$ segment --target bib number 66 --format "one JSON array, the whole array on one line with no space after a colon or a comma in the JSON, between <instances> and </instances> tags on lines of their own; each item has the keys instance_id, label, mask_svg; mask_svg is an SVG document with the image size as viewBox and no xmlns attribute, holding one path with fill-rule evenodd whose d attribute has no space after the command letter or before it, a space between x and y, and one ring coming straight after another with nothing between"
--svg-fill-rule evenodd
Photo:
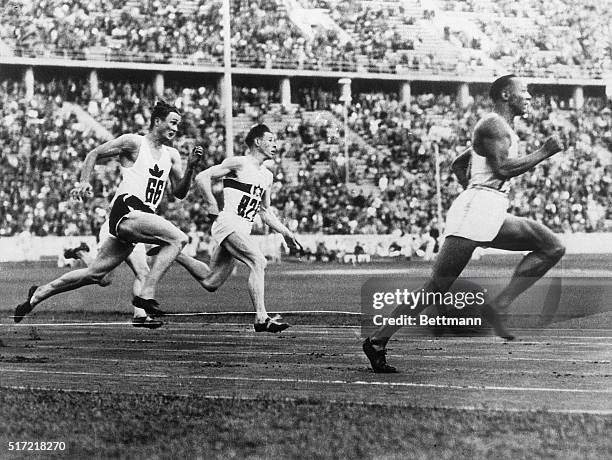
<instances>
[{"instance_id":1,"label":"bib number 66","mask_svg":"<svg viewBox=\"0 0 612 460\"><path fill-rule=\"evenodd\" d=\"M154 203L158 202L160 198L163 191L164 185L164 181L153 178L150 178L147 185L145 196L145 202L150 203Z\"/></svg>"}]
</instances>

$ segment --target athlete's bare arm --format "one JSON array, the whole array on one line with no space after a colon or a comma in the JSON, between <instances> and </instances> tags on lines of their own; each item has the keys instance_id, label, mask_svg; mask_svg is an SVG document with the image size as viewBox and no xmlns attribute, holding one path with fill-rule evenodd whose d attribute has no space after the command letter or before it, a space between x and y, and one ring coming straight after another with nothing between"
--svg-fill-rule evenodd
<instances>
[{"instance_id":1,"label":"athlete's bare arm","mask_svg":"<svg viewBox=\"0 0 612 460\"><path fill-rule=\"evenodd\" d=\"M194 172L203 154L203 148L200 146L196 146L191 152L188 159L186 169L184 175L182 169L182 161L178 152L174 149L171 157L172 163L172 167L169 176L172 186L173 194L176 198L181 199L185 198L190 187L193 175Z\"/></svg>"},{"instance_id":2,"label":"athlete's bare arm","mask_svg":"<svg viewBox=\"0 0 612 460\"><path fill-rule=\"evenodd\" d=\"M219 207L212 191L212 180L218 180L229 174L230 172L239 170L242 166L242 159L245 157L231 157L224 160L221 164L212 166L198 174L195 179L196 185L202 192L204 196L204 199L209 208L209 214L218 215L219 213Z\"/></svg>"},{"instance_id":3,"label":"athlete's bare arm","mask_svg":"<svg viewBox=\"0 0 612 460\"><path fill-rule=\"evenodd\" d=\"M71 191L71 195L74 200L81 200L85 197L91 196L91 178L95 165L99 160L108 159L114 157L130 161L135 161L139 150L141 140L140 136L132 134L124 134L95 148L86 155L82 168L80 176L80 180Z\"/></svg>"},{"instance_id":4,"label":"athlete's bare arm","mask_svg":"<svg viewBox=\"0 0 612 460\"><path fill-rule=\"evenodd\" d=\"M259 214L263 223L267 225L276 232L281 234L286 239L294 239L294 235L278 218L270 209L270 197L269 190L265 190L262 197Z\"/></svg>"},{"instance_id":5,"label":"athlete's bare arm","mask_svg":"<svg viewBox=\"0 0 612 460\"><path fill-rule=\"evenodd\" d=\"M470 178L470 172L469 170L471 162L472 154L472 148L470 147L463 152L455 158L451 165L451 169L457 178L460 184L465 188L468 186Z\"/></svg>"},{"instance_id":6,"label":"athlete's bare arm","mask_svg":"<svg viewBox=\"0 0 612 460\"><path fill-rule=\"evenodd\" d=\"M281 234L286 242L287 246L301 252L303 249L302 245L298 242L295 236L279 219L272 211L270 208L270 195L269 190L265 190L263 195L259 213L263 223L269 226L273 230Z\"/></svg>"},{"instance_id":7,"label":"athlete's bare arm","mask_svg":"<svg viewBox=\"0 0 612 460\"><path fill-rule=\"evenodd\" d=\"M520 175L529 170L542 161L563 150L562 143L557 136L550 136L541 148L530 154L519 158L508 158L508 154L511 144L511 135L506 122L500 116L492 116L481 121L477 126L474 132L473 143L475 153L488 159L494 172L502 179L506 179Z\"/></svg>"}]
</instances>

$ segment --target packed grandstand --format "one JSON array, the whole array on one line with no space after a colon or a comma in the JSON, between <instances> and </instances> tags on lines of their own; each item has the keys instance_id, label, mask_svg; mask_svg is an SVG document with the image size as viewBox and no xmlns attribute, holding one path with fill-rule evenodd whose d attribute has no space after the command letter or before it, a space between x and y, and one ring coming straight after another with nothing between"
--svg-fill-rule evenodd
<instances>
[{"instance_id":1,"label":"packed grandstand","mask_svg":"<svg viewBox=\"0 0 612 460\"><path fill-rule=\"evenodd\" d=\"M607 1L581 0L579 9L571 0L518 1L460 0L359 0L231 0L232 25L231 44L234 65L250 67L297 68L320 70L350 70L398 73L419 71L440 73L475 72L490 74L498 67L532 76L565 77L600 76L611 69L610 40L611 12ZM167 63L220 65L222 61L223 47L219 0L158 0L48 1L10 0L4 3L0 37L17 55L30 57L63 56L81 60L141 61Z\"/></svg>"},{"instance_id":2,"label":"packed grandstand","mask_svg":"<svg viewBox=\"0 0 612 460\"><path fill-rule=\"evenodd\" d=\"M576 14L569 0L495 2L486 0L422 2L418 1L244 0L232 2L232 60L234 67L315 71L310 77L293 81L290 104L282 104L278 77L234 78L233 117L236 152L242 152L244 131L256 121L268 123L278 134L280 157L271 167L276 178L271 202L291 230L299 233L424 235L439 225L436 204L434 151L439 152L443 211L462 189L448 168L452 159L470 143L471 130L479 117L489 109L486 93L475 88L466 104L437 77L428 82L428 76L475 74L490 80L504 69L527 77L603 79L611 70L611 35L592 32L609 30L610 11L596 1L586 1ZM183 128L176 145L185 155L194 144L206 145L205 166L219 162L225 156L225 127L220 92L215 78L203 70L201 79L178 72L166 76L162 95L157 93L150 72L100 71L95 89L87 73L98 60L221 67L223 51L219 1L59 1L4 1L5 11L0 22L0 46L3 55L18 58L84 60L83 67L34 67L35 80L30 94L23 78L24 65L2 65L0 78L0 237L28 231L35 235L89 235L98 232L119 177L116 164L100 168L94 184L95 200L80 208L69 201L69 192L86 153L105 139L127 132L144 132L152 105L159 96L183 111ZM534 92L533 111L518 127L523 151L535 150L550 133L557 132L567 146L566 152L514 180L510 213L534 218L560 233L612 230L611 181L612 105L601 89L586 91L580 107L551 81ZM169 200L162 213L186 231L193 222L205 232L211 223L195 192L182 202ZM362 80L354 86L348 110L348 132L344 134L341 89L328 79L335 71L356 71ZM420 76L407 98L390 82L367 78L369 72ZM296 13L307 8L319 23L305 24ZM349 143L349 184L345 181L344 139Z\"/></svg>"}]
</instances>

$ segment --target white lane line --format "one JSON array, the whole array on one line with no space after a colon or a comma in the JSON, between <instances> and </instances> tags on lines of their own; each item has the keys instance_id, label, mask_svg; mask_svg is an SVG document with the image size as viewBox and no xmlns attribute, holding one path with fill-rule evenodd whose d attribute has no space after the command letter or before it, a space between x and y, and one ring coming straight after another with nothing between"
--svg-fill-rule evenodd
<instances>
[{"instance_id":1,"label":"white lane line","mask_svg":"<svg viewBox=\"0 0 612 460\"><path fill-rule=\"evenodd\" d=\"M132 322L70 322L66 323L33 323L11 324L0 324L0 326L7 327L21 328L38 327L104 327L127 326L132 326Z\"/></svg>"},{"instance_id":2,"label":"white lane line","mask_svg":"<svg viewBox=\"0 0 612 460\"><path fill-rule=\"evenodd\" d=\"M584 342L544 340L536 341L527 337L519 337L515 342L505 342L493 335L464 338L460 336L453 336L433 338L424 334L423 336L405 336L401 342L412 341L429 341L433 343L447 343L455 345L474 344L489 344L493 338L493 343L503 343L513 347L535 345L555 346L560 345L579 345L583 346L602 345L612 346L612 342ZM283 337L295 335L321 335L321 340L344 341L348 338L353 338L349 333L342 337L329 337L335 333L334 328L353 329L356 337L361 340L357 332L360 327L346 326L333 326L328 329L312 330L303 330L302 324L276 337ZM0 324L2 326L21 328L36 327L85 327L89 326L98 327L131 326L132 322L117 322L113 323L47 323L8 325ZM176 336L200 336L212 332L204 328L200 334L180 333L181 329L190 330L194 328L168 327L155 333L167 332ZM547 336L553 339L580 339L609 340L610 336L592 337L562 336ZM244 337L248 339L260 338L265 340L273 335L254 334L252 330L243 331L241 330L236 333L251 333ZM250 328L250 325L238 323L227 323L226 326L242 328ZM236 338L237 335L215 334L215 337L226 338ZM538 339L545 338L537 335ZM225 323L219 323L219 327Z\"/></svg>"},{"instance_id":3,"label":"white lane line","mask_svg":"<svg viewBox=\"0 0 612 460\"><path fill-rule=\"evenodd\" d=\"M118 362L129 363L143 363L166 364L187 364L216 365L221 368L244 367L251 363L245 362L229 362L225 363L217 361L184 360L180 359L174 360L150 359L111 358L70 357L63 357L61 361L76 361L101 362L115 366ZM605 377L609 376L600 372L586 372L574 371L568 375L565 375L566 371L557 373L564 377ZM495 372L500 372L525 375L533 375L544 376L543 372L540 370L533 371L524 369L520 370L514 369L506 371L496 368ZM436 372L458 372L456 368L443 368L437 367ZM487 371L491 369L477 368L465 369L466 372L473 372L477 370L482 370ZM421 371L427 372L427 369L418 369ZM326 365L330 364L326 362L319 365ZM314 363L308 363L310 367ZM324 356L328 358L334 356ZM417 369L413 366L412 370ZM497 358L495 361L500 362ZM556 374L550 373L551 376ZM549 376L549 373L544 374Z\"/></svg>"},{"instance_id":4,"label":"white lane line","mask_svg":"<svg viewBox=\"0 0 612 460\"><path fill-rule=\"evenodd\" d=\"M355 406L374 407L430 408L435 409L491 412L532 413L584 414L593 415L612 415L612 409L564 409L542 408L512 408L476 406L420 405L403 403L396 400L391 403L386 403L382 401L372 401L336 399L325 399L313 400L309 396L309 401L318 404L324 403ZM284 397L275 396L269 397L265 395L259 396L213 395L197 393L197 399L256 402L261 401L288 402L298 402L304 405L304 398ZM4 385L0 388L12 390L59 391L63 393L75 393L80 394L141 396L140 392L121 392L78 389L47 387L19 386ZM176 398L185 398L194 397L196 394L158 393L162 396L170 396Z\"/></svg>"},{"instance_id":5,"label":"white lane line","mask_svg":"<svg viewBox=\"0 0 612 460\"><path fill-rule=\"evenodd\" d=\"M235 328L240 330L253 328L251 323L179 323L167 323L157 332L165 332L169 334L187 334L197 331L202 334L216 333L220 328L224 333L229 328ZM535 334L533 329L512 329L518 334L527 332L531 335L518 335L514 343L523 343L538 340L549 342L555 339L578 340L612 340L612 329L610 335L596 335L590 336L582 333L590 331L594 332L603 330L579 330L580 334L574 335L557 335ZM312 334L321 334L325 336L351 332L360 334L361 326L335 325L307 325L299 323L292 326L287 333ZM21 328L28 327L35 327L39 325L47 326L53 326L122 325L131 325L131 322L101 323L86 323L72 322L70 323L58 323L0 324L0 326ZM403 334L398 336L399 340L406 339L412 339L429 340L439 342L445 341L454 342L466 340L465 336L457 335L450 335L438 337L434 337L430 334L407 335ZM69 329L64 331L50 330L58 333L85 334L89 333ZM469 336L466 338L473 341L477 339L483 340L496 336L490 335L482 336ZM422 328L417 331L423 331L427 328ZM269 336L259 334L258 336L265 337Z\"/></svg>"},{"instance_id":6,"label":"white lane line","mask_svg":"<svg viewBox=\"0 0 612 460\"><path fill-rule=\"evenodd\" d=\"M419 267L413 268L345 268L335 269L327 268L283 271L281 275L288 276L336 275L345 276L362 276L402 274L415 275L420 278L427 279L428 275ZM564 281L568 282L572 279L594 278L609 278L610 274L609 270L599 269L559 269L550 271L548 276L543 279L546 280L556 277L561 277ZM474 269L470 276L474 278L481 278L507 280L508 276L491 276L490 271L480 267Z\"/></svg>"},{"instance_id":7,"label":"white lane line","mask_svg":"<svg viewBox=\"0 0 612 460\"><path fill-rule=\"evenodd\" d=\"M577 345L596 346L603 345L612 346L612 342L571 342L561 341L553 342L549 340L541 341L527 340L523 341L505 342L492 335L481 337L481 340L467 339L461 337L451 338L442 340L430 339L431 336L411 337L411 341L391 342L391 349L395 345L411 345L416 341L431 341L431 343L447 343L452 346L463 345L471 345L480 344L489 346L492 343L502 344L507 342L509 346L515 347L512 350L517 351L524 347L532 345L544 345L548 347L571 345ZM347 339L356 339L360 343L364 340L358 336L354 336L350 334L346 334L341 337L329 337L326 333L322 336L318 337L304 337L310 339L319 339L329 341L347 342ZM302 335L316 335L320 332L302 331L292 331L288 330L283 334L276 337L288 337ZM270 339L271 335L254 334L252 330L249 335L242 335L241 338L248 339ZM205 331L199 334L191 334L185 333L171 334L175 337L201 337L207 335ZM236 334L214 334L213 338L236 339ZM189 343L189 341L180 341L184 343ZM159 342L164 342L164 340L159 340Z\"/></svg>"},{"instance_id":8,"label":"white lane line","mask_svg":"<svg viewBox=\"0 0 612 460\"><path fill-rule=\"evenodd\" d=\"M321 399L312 401L318 404L322 403L369 407L394 407L414 408L429 407L435 409L440 409L474 411L492 412L533 413L584 414L595 415L612 415L612 409L564 409L542 408L513 408L474 406L423 405L407 404L397 400L390 403L375 401L335 399ZM269 397L265 395L257 396L218 395L202 394L197 393L198 399L212 400L245 401L259 401L266 400L278 402L297 402L304 403L304 399L284 396ZM57 388L53 387L11 386L0 386L0 388L18 390L60 391L64 393L130 395L135 396L143 394L138 392L119 392L82 389ZM194 394L162 393L161 396L170 396L178 398L185 398L194 397Z\"/></svg>"},{"instance_id":9,"label":"white lane line","mask_svg":"<svg viewBox=\"0 0 612 460\"><path fill-rule=\"evenodd\" d=\"M524 342L519 341L507 342L494 336L486 336L479 340L467 340L460 337L453 339L438 340L424 337L410 337L411 340L391 343L390 349L417 346L424 342L431 346L438 345L442 348L458 347L464 345L472 345L483 346L500 345L510 347L501 351L511 351L515 353L535 353L550 352L561 347L573 347L578 346L591 348L581 349L564 350L564 352L579 353L592 353L594 347L597 351L604 346L612 346L612 342L582 342L562 341L552 342L548 341L536 342L532 341ZM248 342L259 340L267 343L272 338L288 340L302 338L306 340L319 340L327 342L337 342L347 344L347 346L362 342L361 338L348 334L342 337L317 336L318 333L306 331L293 333L289 331L283 334L273 335L269 334L263 335L249 331L248 335L242 334L242 330L233 335L227 334L220 335L216 334L210 338L227 339L232 339L233 341L210 341L158 339L156 335L152 335L150 339L138 339L116 338L120 342L137 343L155 341L156 343L177 344L210 345L250 346ZM205 331L200 334L171 334L175 337L206 337L207 333ZM240 337L242 342L234 341ZM534 346L539 348L525 348L529 346Z\"/></svg>"},{"instance_id":10,"label":"white lane line","mask_svg":"<svg viewBox=\"0 0 612 460\"><path fill-rule=\"evenodd\" d=\"M510 345L526 346L531 345L612 345L612 342L599 343L600 340L611 340L611 336L538 336L531 337L518 337L514 342L506 342ZM419 335L410 335L402 336L397 343L403 343L417 341L429 341L433 343L466 344L488 343L494 338L496 343L503 343L495 335L469 336L460 336L432 337L432 335L423 334ZM296 325L283 334L279 334L278 337L297 335L320 335L322 340L344 340L348 338L357 337L362 340L358 326L351 331L343 330L337 330L332 326L326 329L305 330L303 325ZM170 327L166 327L156 332L165 332L169 335L184 337L198 337L212 334L216 337L227 338L237 338L236 334L218 334L216 327L204 328L176 327L175 323ZM254 334L250 324L225 324L236 329L236 333L248 333L247 338L270 338L270 334ZM59 331L52 329L52 332L89 335L87 331L75 331L71 330ZM590 340L594 342L576 342L572 340ZM228 332L227 327L221 332ZM217 327L221 328L222 323ZM195 328L197 333L193 332Z\"/></svg>"},{"instance_id":11,"label":"white lane line","mask_svg":"<svg viewBox=\"0 0 612 460\"><path fill-rule=\"evenodd\" d=\"M467 356L463 356L449 355L445 356L435 355L411 355L412 357L417 358L440 359L453 360L457 359L470 360L511 361L540 361L572 363L603 364L611 364L612 361L608 360L586 359L571 359L549 358L539 358L517 357L497 357ZM389 355L392 356L404 356L402 355Z\"/></svg>"},{"instance_id":12,"label":"white lane line","mask_svg":"<svg viewBox=\"0 0 612 460\"><path fill-rule=\"evenodd\" d=\"M317 351L307 352L279 352L255 350L256 351L235 351L191 349L146 348L126 347L106 347L102 348L95 346L64 346L60 347L51 345L37 345L36 349L69 350L95 350L103 352L116 351L141 352L188 353L204 354L239 355L253 355L306 356L315 355ZM426 355L402 353L402 354L389 353L389 356L396 358L410 358L419 359L424 358L445 360L452 359L506 361L549 361L554 362L577 363L610 364L611 360L569 358L565 359L555 358L537 358L500 356L486 357L479 355L470 356L452 355ZM328 351L322 352L330 357L364 357L363 353L348 353ZM242 346L245 344L225 342L199 342L203 345L214 344L219 344L231 346Z\"/></svg>"},{"instance_id":13,"label":"white lane line","mask_svg":"<svg viewBox=\"0 0 612 460\"><path fill-rule=\"evenodd\" d=\"M583 335L575 335L533 334L540 329L524 328L512 328L517 334L528 332L530 336L517 336L518 342L529 341L531 337L539 339L577 339L610 340L612 336L584 336L585 332L612 332L612 329L552 329L556 331L574 331L579 332ZM111 328L117 326L125 327L132 326L131 322L120 321L122 322L74 322L52 323L23 323L19 324L9 323L0 323L0 327L13 328L48 327L106 327ZM250 323L186 323L166 323L159 332L172 332L183 329L187 330L200 329L205 333L210 329L222 327L251 327ZM287 333L313 334L321 333L327 335L338 329L352 330L359 331L362 326L348 325L320 325L297 324ZM429 338L439 342L449 341L456 342L463 339L459 336ZM335 312L350 315L360 315L360 313L342 312ZM483 336L483 340L495 336ZM474 341L474 337L469 338ZM420 338L428 337L425 335Z\"/></svg>"},{"instance_id":14,"label":"white lane line","mask_svg":"<svg viewBox=\"0 0 612 460\"><path fill-rule=\"evenodd\" d=\"M347 338L352 338L360 334L356 331L340 331L328 330L318 331L302 330L295 328L289 329L282 334L255 333L251 325L234 325L236 328L234 333L230 335L228 332L233 332L227 328L223 329L224 334L219 334L219 330L203 329L197 332L192 332L192 329L185 329L186 332L180 332L183 328L164 329L163 327L150 334L158 334L166 332L165 336L180 337L195 337L208 336L237 339L242 337L246 339L259 338L263 339L273 337L281 337L297 335L311 336L315 335L319 336L323 340L344 340ZM92 331L67 330L61 331L50 329L50 332L72 334L70 335L89 337ZM117 340L126 340L127 336L117 337ZM421 338L426 340L427 336L421 336Z\"/></svg>"},{"instance_id":15,"label":"white lane line","mask_svg":"<svg viewBox=\"0 0 612 460\"><path fill-rule=\"evenodd\" d=\"M600 338L610 338L612 335L612 328L560 328L548 327L544 328L538 327L516 327L511 330L525 334L529 333L535 337L566 337L571 338L580 337L584 337L584 333L608 333L611 335L605 336L592 336ZM13 327L25 327L41 325L65 326L74 325L131 325L132 323L128 321L113 322L105 321L96 321L92 322L84 321L72 321L41 323L32 322L20 323L15 323L11 321L7 323L0 322L0 326ZM186 322L172 322L167 324L168 328L202 328L228 326L247 326L251 323L225 321L221 322ZM294 326L301 328L320 329L336 328L360 329L362 325L343 325L309 324L299 323ZM168 317L184 315L208 315L212 316L235 315L252 315L255 313L251 312L209 312L177 313L164 316ZM330 314L343 314L348 315L361 316L362 312L346 311L326 311L320 310L313 313ZM306 314L314 312L305 310L303 311L272 311L269 313L278 314ZM561 336L554 333L573 332L578 335ZM13 315L5 317L12 319Z\"/></svg>"},{"instance_id":16,"label":"white lane line","mask_svg":"<svg viewBox=\"0 0 612 460\"><path fill-rule=\"evenodd\" d=\"M290 276L305 276L320 275L365 276L378 275L401 274L410 274L419 276L425 278L422 270L417 268L368 268L360 269L351 268L349 269L319 269L297 270L292 270L282 271L283 275Z\"/></svg>"},{"instance_id":17,"label":"white lane line","mask_svg":"<svg viewBox=\"0 0 612 460\"><path fill-rule=\"evenodd\" d=\"M284 311L272 312L270 313L289 314L296 314L319 315L333 314L346 315L361 316L362 312L348 311L326 310L288 310ZM163 316L165 317L184 316L216 316L239 315L254 315L253 311L236 311L232 312L197 312L175 313L169 313Z\"/></svg>"},{"instance_id":18,"label":"white lane line","mask_svg":"<svg viewBox=\"0 0 612 460\"><path fill-rule=\"evenodd\" d=\"M427 388L460 390L534 392L582 393L587 394L612 394L612 389L584 389L532 387L500 386L480 385L482 386L470 385L436 384L428 383L397 382L332 380L303 379L293 378L242 377L238 376L201 376L197 375L185 376L163 373L140 374L136 373L124 373L119 375L115 373L60 371L23 369L11 369L3 368L2 372L7 372L31 374L48 374L74 376L103 377L111 377L116 378L123 377L146 378L209 380L229 381L304 384L337 385L366 386L397 387Z\"/></svg>"},{"instance_id":19,"label":"white lane line","mask_svg":"<svg viewBox=\"0 0 612 460\"><path fill-rule=\"evenodd\" d=\"M492 344L509 344L514 352L524 351L529 352L540 352L543 350L524 349L521 347L536 346L544 345L546 347L571 346L612 346L612 342L582 342L562 341L551 343L551 341L522 341L506 342L494 336L486 336L481 340L467 340L457 336L457 340L450 339L440 340L436 341L441 345L447 343L454 346L461 345L469 345L480 344L488 346ZM326 341L334 341L346 343L351 343L350 339L355 338L351 334L347 334L342 337L328 337L327 335L319 337L305 337L305 339L320 339ZM248 335L239 336L245 340L262 339L266 340L275 336L269 335L255 334L250 330ZM181 340L156 340L156 342L179 343L200 343L199 341ZM176 337L198 337L207 336L206 331L199 334L172 334ZM407 345L412 346L415 342L402 340L401 342L391 342L390 349L397 345L402 346ZM214 334L213 338L221 338L236 339L237 335L223 334ZM283 338L294 338L291 331L287 330L284 334L280 334L276 337ZM294 335L314 335L319 333L306 331L295 331ZM426 336L422 337L414 337L414 340L428 340ZM357 336L355 340L361 343L363 339ZM581 350L571 350L579 352ZM586 352L591 350L582 350Z\"/></svg>"},{"instance_id":20,"label":"white lane line","mask_svg":"<svg viewBox=\"0 0 612 460\"><path fill-rule=\"evenodd\" d=\"M73 326L80 327L97 327L132 326L132 322L120 321L122 322L74 322L52 323L22 323L18 324L12 323L0 323L2 327L26 328L31 327L69 327ZM246 327L252 327L252 323L232 323L228 322L214 323L187 323L176 322L172 323L166 323L164 330L189 329L207 327L219 327L226 326L235 327L239 326ZM357 329L361 326L331 325L312 325L298 324L299 328L328 329ZM333 312L348 315L361 315L361 313L341 312ZM184 314L172 314L159 318L162 320L167 317L174 316L180 316ZM249 315L254 314L250 311ZM187 315L196 315L188 313ZM288 313L286 312L278 312L281 313Z\"/></svg>"}]
</instances>

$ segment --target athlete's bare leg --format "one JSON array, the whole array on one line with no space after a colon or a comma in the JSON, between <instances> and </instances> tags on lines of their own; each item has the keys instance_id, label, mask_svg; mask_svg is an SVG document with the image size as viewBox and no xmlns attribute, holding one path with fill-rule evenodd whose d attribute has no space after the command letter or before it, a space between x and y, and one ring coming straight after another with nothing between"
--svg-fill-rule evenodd
<instances>
[{"instance_id":1,"label":"athlete's bare leg","mask_svg":"<svg viewBox=\"0 0 612 460\"><path fill-rule=\"evenodd\" d=\"M86 266L90 266L95 259L91 252L87 252L82 250L77 250L76 255ZM102 279L98 284L102 287L106 287L112 284L113 276L114 271L112 271L106 275Z\"/></svg>"},{"instance_id":2,"label":"athlete's bare leg","mask_svg":"<svg viewBox=\"0 0 612 460\"><path fill-rule=\"evenodd\" d=\"M132 289L133 296L140 296L143 284L149 271L149 267L147 263L146 253L144 245L140 244L135 246L133 251L125 261L128 266L132 271L135 277Z\"/></svg>"},{"instance_id":3,"label":"athlete's bare leg","mask_svg":"<svg viewBox=\"0 0 612 460\"><path fill-rule=\"evenodd\" d=\"M266 262L265 258L257 246L250 240L236 233L231 233L215 250L212 255L210 268L204 263L182 253L177 256L176 261L186 269L208 291L214 292L224 283L234 270L236 259L248 266L250 272L248 282L249 293L256 312L255 327L255 332L279 332L291 326L286 323L280 322L278 317L270 318L265 308L264 294L265 272Z\"/></svg>"},{"instance_id":4,"label":"athlete's bare leg","mask_svg":"<svg viewBox=\"0 0 612 460\"><path fill-rule=\"evenodd\" d=\"M96 257L87 268L79 269L68 272L57 279L37 288L30 300L30 304L32 307L50 297L59 293L76 289L87 285L98 284L103 277L115 268L126 259L133 249L133 245L114 238L107 238L102 244Z\"/></svg>"},{"instance_id":5,"label":"athlete's bare leg","mask_svg":"<svg viewBox=\"0 0 612 460\"><path fill-rule=\"evenodd\" d=\"M248 281L248 288L251 299L256 312L256 323L263 323L269 318L265 307L264 296L265 270L267 262L263 254L258 247L238 233L234 232L225 238L220 245L236 259L244 263L250 270Z\"/></svg>"},{"instance_id":6,"label":"athlete's bare leg","mask_svg":"<svg viewBox=\"0 0 612 460\"><path fill-rule=\"evenodd\" d=\"M187 235L172 224L160 216L139 211L132 211L118 224L118 235L123 239L136 243L138 242L162 245L149 271L145 277L141 290L140 297L144 299L154 299L158 282L188 241Z\"/></svg>"},{"instance_id":7,"label":"athlete's bare leg","mask_svg":"<svg viewBox=\"0 0 612 460\"><path fill-rule=\"evenodd\" d=\"M233 272L235 267L235 261L231 253L222 245L215 248L211 258L210 272L204 281L208 286L207 290L216 291L224 283ZM202 285L206 287L203 282Z\"/></svg>"},{"instance_id":8,"label":"athlete's bare leg","mask_svg":"<svg viewBox=\"0 0 612 460\"><path fill-rule=\"evenodd\" d=\"M565 252L564 246L554 233L543 225L530 219L511 216L507 216L496 238L486 245L495 248L516 251L532 250L523 259L517 267L509 284L494 300L491 304L498 310L507 309L514 299L531 286L559 261ZM472 253L479 244L475 242L459 237L447 237L435 263L431 279L422 289L426 292L445 292L449 289L468 263ZM384 346L390 337L402 327L398 326L384 326L375 332L371 338L373 342ZM411 310L405 306L400 306L393 312L393 316L404 314L417 314L429 305L422 304Z\"/></svg>"},{"instance_id":9,"label":"athlete's bare leg","mask_svg":"<svg viewBox=\"0 0 612 460\"><path fill-rule=\"evenodd\" d=\"M144 245L138 243L125 261L132 271L135 277L132 290L133 296L139 296L147 273L149 272ZM88 268L96 258L89 251L77 250L76 253L77 258L83 262ZM115 271L115 269L104 276L98 283L101 287L106 287L111 284ZM140 308L134 307L134 317L141 317L147 316L145 311Z\"/></svg>"},{"instance_id":10,"label":"athlete's bare leg","mask_svg":"<svg viewBox=\"0 0 612 460\"><path fill-rule=\"evenodd\" d=\"M222 246L218 246L215 250L211 258L210 267L203 262L182 253L177 256L176 261L188 271L204 288L210 292L214 292L225 282L232 272L234 268L234 258L230 252Z\"/></svg>"},{"instance_id":11,"label":"athlete's bare leg","mask_svg":"<svg viewBox=\"0 0 612 460\"><path fill-rule=\"evenodd\" d=\"M423 292L446 293L459 276L470 260L475 249L482 244L457 236L447 236L434 264L432 276L423 288ZM396 372L395 368L386 364L386 345L390 337L402 327L387 325L380 328L363 343L363 349L375 372L390 373ZM515 338L506 331L495 310L491 305L485 304L482 311L482 315L493 327L497 335L509 340ZM391 315L398 318L401 314L415 315L427 308L430 304L422 302L413 309L408 305L399 305Z\"/></svg>"},{"instance_id":12,"label":"athlete's bare leg","mask_svg":"<svg viewBox=\"0 0 612 460\"><path fill-rule=\"evenodd\" d=\"M496 238L488 245L496 248L517 251L532 251L522 259L517 267L508 286L494 299L493 304L498 310L506 310L517 297L542 277L565 255L565 247L555 234L545 226L533 220L527 218L508 216L505 220Z\"/></svg>"},{"instance_id":13,"label":"athlete's bare leg","mask_svg":"<svg viewBox=\"0 0 612 460\"><path fill-rule=\"evenodd\" d=\"M132 271L135 277L132 288L133 296L140 296L143 284L149 271L149 267L147 261L145 248L143 244L137 244L134 248L134 250L125 261L128 266ZM144 309L134 306L134 318L143 318L148 316Z\"/></svg>"},{"instance_id":14,"label":"athlete's bare leg","mask_svg":"<svg viewBox=\"0 0 612 460\"><path fill-rule=\"evenodd\" d=\"M430 280L424 285L423 290L426 292L438 292L443 293L447 292L469 262L474 251L480 244L480 243L456 236L447 236L435 261ZM377 345L384 347L391 336L401 329L401 326L395 326L385 325L377 330L371 337L371 341ZM392 312L392 317L398 317L402 315L414 315L419 313L430 305L426 303L421 303L412 310L409 305L400 305Z\"/></svg>"}]
</instances>

